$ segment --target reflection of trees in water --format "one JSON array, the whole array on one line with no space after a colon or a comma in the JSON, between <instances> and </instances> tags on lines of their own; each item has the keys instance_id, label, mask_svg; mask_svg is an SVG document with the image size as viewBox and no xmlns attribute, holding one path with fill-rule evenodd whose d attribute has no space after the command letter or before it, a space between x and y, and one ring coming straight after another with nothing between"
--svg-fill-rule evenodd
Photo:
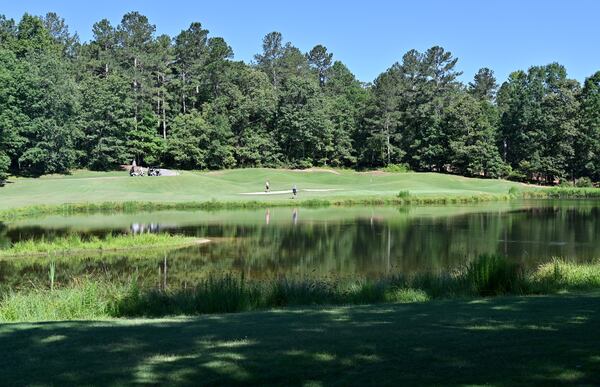
<instances>
[{"instance_id":1,"label":"reflection of trees in water","mask_svg":"<svg viewBox=\"0 0 600 387\"><path fill-rule=\"evenodd\" d=\"M264 277L280 275L301 276L314 276L334 274L345 276L375 276L392 272L412 272L424 270L445 270L461 265L479 254L504 253L513 257L530 257L528 263L535 264L531 258L546 259L553 256L591 258L600 256L600 243L595 241L600 232L600 209L596 207L580 209L569 207L549 207L497 213L474 213L460 216L411 218L403 216L390 219L366 217L344 221L323 221L303 222L300 217L297 225L271 225L207 224L167 230L193 236L215 238L216 242L201 246L195 246L168 252L140 252L136 255L118 256L70 257L57 258L56 273L57 284L68 284L72 279L87 276L117 283L129 283L135 276L142 287L183 287L192 285L209 272L244 272L251 277ZM21 286L47 286L49 259L39 258L0 261L0 285L6 289Z\"/></svg>"},{"instance_id":2,"label":"reflection of trees in water","mask_svg":"<svg viewBox=\"0 0 600 387\"><path fill-rule=\"evenodd\" d=\"M8 229L7 225L2 222L0 222L0 248L6 248L10 246L10 240L7 235Z\"/></svg>"},{"instance_id":3,"label":"reflection of trees in water","mask_svg":"<svg viewBox=\"0 0 600 387\"><path fill-rule=\"evenodd\" d=\"M573 258L595 258L600 257L600 243L597 242L600 235L600 207L585 207L581 208L575 207L549 206L551 207L536 208L511 214L505 222L506 233L501 243L505 244L507 255L520 258L540 258L554 256Z\"/></svg>"}]
</instances>

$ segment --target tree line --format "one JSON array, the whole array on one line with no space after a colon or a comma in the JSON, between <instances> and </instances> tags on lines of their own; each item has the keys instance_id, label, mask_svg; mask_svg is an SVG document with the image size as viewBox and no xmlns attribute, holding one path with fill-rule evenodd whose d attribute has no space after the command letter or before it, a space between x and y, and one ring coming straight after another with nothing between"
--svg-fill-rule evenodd
<instances>
[{"instance_id":1,"label":"tree line","mask_svg":"<svg viewBox=\"0 0 600 387\"><path fill-rule=\"evenodd\" d=\"M587 78L583 85L567 76L566 68L556 63L513 72L499 87L492 70L482 67L469 84L462 84L454 55L438 45L423 52L411 50L369 84L362 83L321 44L306 53L284 40L280 32L266 34L261 50L251 63L233 60L233 51L223 38L211 36L197 21L174 37L156 34L156 27L138 12L130 12L114 27L106 18L92 25L93 38L83 44L55 12L41 17L26 14L17 22L0 15L0 181L9 174L31 176L53 173L67 173L70 169L114 170L134 159L139 164L188 169L215 169L241 167L291 167L331 166L361 169L387 167L549 183L580 179L600 181L600 71Z\"/></svg>"}]
</instances>

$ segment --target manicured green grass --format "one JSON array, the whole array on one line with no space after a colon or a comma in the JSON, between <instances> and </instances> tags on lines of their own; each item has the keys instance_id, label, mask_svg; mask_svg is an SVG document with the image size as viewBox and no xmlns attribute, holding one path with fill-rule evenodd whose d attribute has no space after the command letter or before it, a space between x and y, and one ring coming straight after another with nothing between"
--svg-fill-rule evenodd
<instances>
[{"instance_id":1,"label":"manicured green grass","mask_svg":"<svg viewBox=\"0 0 600 387\"><path fill-rule=\"evenodd\" d=\"M28 240L15 243L8 248L4 249L0 249L0 257L12 256L47 255L58 253L65 254L80 252L102 251L152 248L185 245L203 242L197 238L166 234L114 235L110 234L103 238L99 238L95 236L91 236L87 238L83 238L78 234L73 234L66 237L62 237L49 240Z\"/></svg>"},{"instance_id":2,"label":"manicured green grass","mask_svg":"<svg viewBox=\"0 0 600 387\"><path fill-rule=\"evenodd\" d=\"M506 181L485 179L471 179L458 176L430 173L361 173L344 170L314 171L299 171L268 169L237 169L217 172L185 172L175 177L129 177L126 172L100 172L78 171L69 176L47 176L35 179L29 178L16 178L0 190L0 210L4 210L32 206L57 205L68 203L116 203L131 202L192 203L216 201L221 202L262 202L272 203L285 202L289 205L302 200L353 201L396 198L399 192L406 191L413 197L434 197L438 198L507 195L511 187L523 187L523 185ZM263 195L242 195L242 193L262 192L267 179L271 184L271 191L290 190L295 183L300 190L299 197L293 201L291 194ZM303 191L306 189L327 189L332 191Z\"/></svg>"},{"instance_id":3,"label":"manicured green grass","mask_svg":"<svg viewBox=\"0 0 600 387\"><path fill-rule=\"evenodd\" d=\"M600 378L600 293L526 297L503 297L474 300L449 300L426 303L290 309L188 318L171 318L156 320L128 320L0 324L0 374L4 385L284 385L288 386L351 385L599 385Z\"/></svg>"}]
</instances>

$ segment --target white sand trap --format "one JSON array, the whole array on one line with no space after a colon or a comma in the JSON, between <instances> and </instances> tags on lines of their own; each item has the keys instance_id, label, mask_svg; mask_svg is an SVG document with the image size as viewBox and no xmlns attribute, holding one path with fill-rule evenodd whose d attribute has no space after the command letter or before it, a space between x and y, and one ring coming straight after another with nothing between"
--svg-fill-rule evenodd
<instances>
[{"instance_id":1,"label":"white sand trap","mask_svg":"<svg viewBox=\"0 0 600 387\"><path fill-rule=\"evenodd\" d=\"M240 195L274 195L287 194L291 194L293 190L289 189L291 190L274 191L264 192L265 191L258 192L254 192L240 193ZM339 189L301 189L298 191L311 192L324 192L337 191L341 189Z\"/></svg>"},{"instance_id":2,"label":"white sand trap","mask_svg":"<svg viewBox=\"0 0 600 387\"><path fill-rule=\"evenodd\" d=\"M273 195L284 194L288 194L292 193L292 192L291 188L290 190L277 191L273 191L265 192L264 191L260 192L254 192L240 193L240 195Z\"/></svg>"}]
</instances>

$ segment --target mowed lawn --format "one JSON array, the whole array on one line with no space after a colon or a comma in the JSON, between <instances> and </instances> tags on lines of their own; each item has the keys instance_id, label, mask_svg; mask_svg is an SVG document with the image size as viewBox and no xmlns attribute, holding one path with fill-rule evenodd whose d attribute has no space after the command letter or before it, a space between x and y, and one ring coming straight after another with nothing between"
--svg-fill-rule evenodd
<instances>
[{"instance_id":1,"label":"mowed lawn","mask_svg":"<svg viewBox=\"0 0 600 387\"><path fill-rule=\"evenodd\" d=\"M247 195L252 192L263 192L265 182L269 180L273 191L290 190L295 183L300 191L300 199L325 198L389 197L397 195L399 191L408 190L411 194L425 196L495 194L507 194L510 187L522 185L506 181L489 179L473 179L449 175L430 173L404 173L398 174L375 172L362 173L342 170L326 170L298 171L270 169L238 169L216 172L182 172L180 176L168 177L130 177L127 172L101 172L77 171L67 176L46 176L39 178L13 178L0 191L0 210L34 205L92 202L149 201L173 202L218 200L223 201L260 200L288 200L291 194L261 195ZM303 191L306 189L329 190L314 192Z\"/></svg>"},{"instance_id":2,"label":"mowed lawn","mask_svg":"<svg viewBox=\"0 0 600 387\"><path fill-rule=\"evenodd\" d=\"M8 324L0 325L0 385L229 385L234 384L299 386L308 385L446 385L469 384L514 385L600 385L600 294L441 301L419 304L294 309L189 318L87 322L57 322Z\"/></svg>"}]
</instances>

